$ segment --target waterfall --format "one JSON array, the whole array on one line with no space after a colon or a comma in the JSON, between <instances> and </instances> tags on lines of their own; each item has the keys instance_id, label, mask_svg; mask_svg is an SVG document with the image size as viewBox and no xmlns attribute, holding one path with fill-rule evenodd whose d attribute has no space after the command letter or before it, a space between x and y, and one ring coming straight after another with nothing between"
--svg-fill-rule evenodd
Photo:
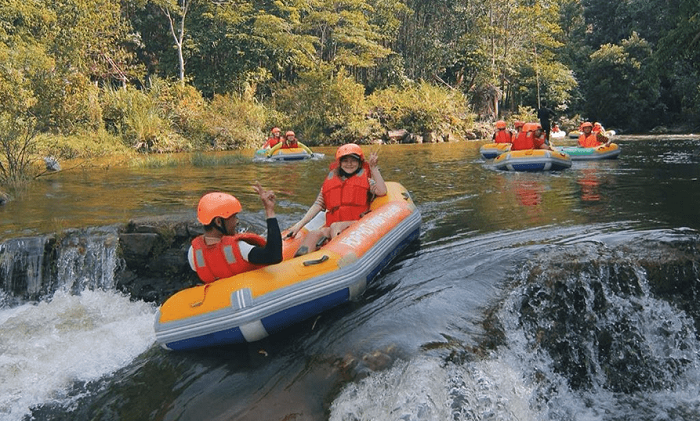
<instances>
[{"instance_id":1,"label":"waterfall","mask_svg":"<svg viewBox=\"0 0 700 421\"><path fill-rule=\"evenodd\" d=\"M56 235L31 237L10 239L0 244L0 305L4 307L18 304L27 301L37 301L51 295L58 290L65 290L75 294L85 290L101 289L108 290L115 288L115 272L120 264L117 250L119 239L116 227L100 227L66 231Z\"/></svg>"}]
</instances>

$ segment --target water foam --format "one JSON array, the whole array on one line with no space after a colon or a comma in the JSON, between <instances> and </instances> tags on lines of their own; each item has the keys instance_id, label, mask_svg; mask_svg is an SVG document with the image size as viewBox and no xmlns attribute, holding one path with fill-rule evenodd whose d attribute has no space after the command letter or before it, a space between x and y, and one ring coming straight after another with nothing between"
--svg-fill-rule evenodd
<instances>
[{"instance_id":1,"label":"water foam","mask_svg":"<svg viewBox=\"0 0 700 421\"><path fill-rule=\"evenodd\" d=\"M72 398L67 395L74 382L91 382L110 374L127 365L154 344L153 321L156 309L150 304L130 301L128 297L115 292L85 290L79 295L71 295L64 291L57 291L50 300L6 309L0 309L0 420L17 420L31 413L31 407L49 403L68 405Z\"/></svg>"}]
</instances>

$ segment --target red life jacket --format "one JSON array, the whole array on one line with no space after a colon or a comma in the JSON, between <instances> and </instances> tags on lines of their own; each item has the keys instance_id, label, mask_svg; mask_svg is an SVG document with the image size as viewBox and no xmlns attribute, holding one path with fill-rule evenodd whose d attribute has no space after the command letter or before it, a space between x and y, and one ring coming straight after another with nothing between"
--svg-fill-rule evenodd
<instances>
[{"instance_id":1,"label":"red life jacket","mask_svg":"<svg viewBox=\"0 0 700 421\"><path fill-rule=\"evenodd\" d=\"M238 245L238 241L244 241L253 245L263 247L266 243L266 239L256 234L248 233L244 233L231 236L223 236L220 242L214 245L207 246L202 235L195 238L192 242L192 246L194 254L195 269L199 277L203 282L208 283L215 281L219 279L226 278L264 266L253 264L243 259Z\"/></svg>"},{"instance_id":2,"label":"red life jacket","mask_svg":"<svg viewBox=\"0 0 700 421\"><path fill-rule=\"evenodd\" d=\"M506 130L498 130L495 134L494 139L496 144L497 143L511 143L512 141L512 137L511 133Z\"/></svg>"},{"instance_id":3,"label":"red life jacket","mask_svg":"<svg viewBox=\"0 0 700 421\"><path fill-rule=\"evenodd\" d=\"M283 143L281 147L281 149L284 149L299 148L297 139L292 141L288 141Z\"/></svg>"},{"instance_id":4,"label":"red life jacket","mask_svg":"<svg viewBox=\"0 0 700 421\"><path fill-rule=\"evenodd\" d=\"M369 191L370 187L369 180L370 169L368 164L364 163L361 169L354 175L343 181L335 169L335 165L331 165L331 171L322 186L322 193L326 210L326 226L330 226L334 222L350 221L359 220L363 213L369 211L370 199Z\"/></svg>"},{"instance_id":5,"label":"red life jacket","mask_svg":"<svg viewBox=\"0 0 700 421\"><path fill-rule=\"evenodd\" d=\"M274 146L282 141L282 139L280 138L270 137L272 138L268 138L266 143L265 143L264 147L270 147L270 148Z\"/></svg>"}]
</instances>

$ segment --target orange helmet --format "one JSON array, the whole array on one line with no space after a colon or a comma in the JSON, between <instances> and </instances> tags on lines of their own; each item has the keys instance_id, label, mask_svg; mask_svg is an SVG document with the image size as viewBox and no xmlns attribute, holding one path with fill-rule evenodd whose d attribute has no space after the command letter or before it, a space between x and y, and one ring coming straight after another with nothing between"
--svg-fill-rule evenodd
<instances>
[{"instance_id":1,"label":"orange helmet","mask_svg":"<svg viewBox=\"0 0 700 421\"><path fill-rule=\"evenodd\" d=\"M532 123L534 126L533 130L541 130L543 129L541 124L539 123Z\"/></svg>"},{"instance_id":2,"label":"orange helmet","mask_svg":"<svg viewBox=\"0 0 700 421\"><path fill-rule=\"evenodd\" d=\"M270 131L274 134L275 133L281 133L281 129L277 127L275 127Z\"/></svg>"},{"instance_id":3,"label":"orange helmet","mask_svg":"<svg viewBox=\"0 0 700 421\"><path fill-rule=\"evenodd\" d=\"M344 156L351 155L356 155L356 157L362 161L364 160L364 155L359 145L352 143L346 144L339 147L336 153L336 159L339 160Z\"/></svg>"},{"instance_id":4,"label":"orange helmet","mask_svg":"<svg viewBox=\"0 0 700 421\"><path fill-rule=\"evenodd\" d=\"M585 122L581 124L581 129L585 128L586 127L593 127L592 123L590 122Z\"/></svg>"},{"instance_id":5,"label":"orange helmet","mask_svg":"<svg viewBox=\"0 0 700 421\"><path fill-rule=\"evenodd\" d=\"M523 131L527 131L526 132L530 131L534 131L536 126L536 123L525 123L523 126Z\"/></svg>"},{"instance_id":6,"label":"orange helmet","mask_svg":"<svg viewBox=\"0 0 700 421\"><path fill-rule=\"evenodd\" d=\"M601 123L597 122L596 123L595 121L594 126L598 127L602 127Z\"/></svg>"},{"instance_id":7,"label":"orange helmet","mask_svg":"<svg viewBox=\"0 0 700 421\"><path fill-rule=\"evenodd\" d=\"M514 123L514 127L517 128L519 127L523 127L525 123L521 121L515 121Z\"/></svg>"},{"instance_id":8,"label":"orange helmet","mask_svg":"<svg viewBox=\"0 0 700 421\"><path fill-rule=\"evenodd\" d=\"M496 121L495 126L498 129L505 129L506 127L506 122L502 120L498 120L500 121Z\"/></svg>"},{"instance_id":9,"label":"orange helmet","mask_svg":"<svg viewBox=\"0 0 700 421\"><path fill-rule=\"evenodd\" d=\"M202 224L207 225L211 223L215 217L229 218L231 216L241 211L242 207L239 201L233 196L229 194L220 192L213 192L204 195L199 202L197 210L197 218Z\"/></svg>"},{"instance_id":10,"label":"orange helmet","mask_svg":"<svg viewBox=\"0 0 700 421\"><path fill-rule=\"evenodd\" d=\"M294 136L295 136L295 135L294 131L290 131L292 130L285 132L285 137Z\"/></svg>"}]
</instances>

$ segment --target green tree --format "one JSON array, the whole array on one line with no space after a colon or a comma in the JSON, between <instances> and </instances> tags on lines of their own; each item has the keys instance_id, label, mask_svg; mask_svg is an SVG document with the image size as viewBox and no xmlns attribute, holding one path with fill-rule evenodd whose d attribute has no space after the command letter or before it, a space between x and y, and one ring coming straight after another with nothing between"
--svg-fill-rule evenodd
<instances>
[{"instance_id":1,"label":"green tree","mask_svg":"<svg viewBox=\"0 0 700 421\"><path fill-rule=\"evenodd\" d=\"M609 124L614 124L634 130L645 130L657 120L653 115L658 112L659 82L651 65L652 53L650 45L635 33L619 45L606 44L592 54L588 75L586 95L586 117Z\"/></svg>"}]
</instances>

